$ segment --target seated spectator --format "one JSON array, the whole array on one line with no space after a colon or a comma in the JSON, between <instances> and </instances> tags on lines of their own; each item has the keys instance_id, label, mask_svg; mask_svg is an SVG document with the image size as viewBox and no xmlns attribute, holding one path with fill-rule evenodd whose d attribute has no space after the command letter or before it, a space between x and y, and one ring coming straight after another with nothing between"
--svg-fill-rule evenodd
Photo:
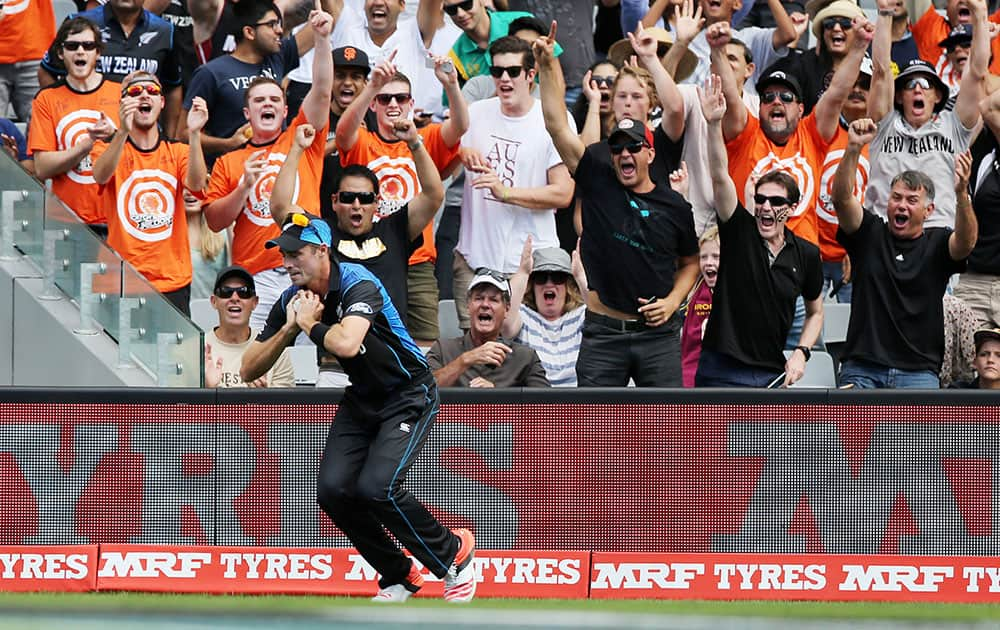
<instances>
[{"instance_id":1,"label":"seated spectator","mask_svg":"<svg viewBox=\"0 0 1000 630\"><path fill-rule=\"evenodd\" d=\"M34 173L34 168L33 161L27 151L27 143L25 137L15 125L8 118L0 117L0 149L3 149L12 158L17 161L30 173Z\"/></svg>"},{"instance_id":2,"label":"seated spectator","mask_svg":"<svg viewBox=\"0 0 1000 630\"><path fill-rule=\"evenodd\" d=\"M532 251L530 237L523 248L519 269L509 280L512 293L509 316L505 319L501 331L503 336L530 347L536 351L545 369L548 380L554 387L573 387L577 385L576 366L582 334L586 305L583 298L587 290L586 279L578 251L572 257L561 248L545 248Z\"/></svg>"},{"instance_id":3,"label":"seated spectator","mask_svg":"<svg viewBox=\"0 0 1000 630\"><path fill-rule=\"evenodd\" d=\"M190 291L192 268L183 190L202 190L208 176L200 144L200 130L207 120L208 112L203 101L197 99L188 115L188 125L192 132L190 146L168 141L160 135L158 120L165 101L159 81L155 75L140 71L128 75L123 83L119 116L121 125L106 143L97 143L92 152L94 180L101 186L108 232L107 243L123 258L132 264L147 280L182 312L190 316Z\"/></svg>"},{"instance_id":4,"label":"seated spectator","mask_svg":"<svg viewBox=\"0 0 1000 630\"><path fill-rule=\"evenodd\" d=\"M839 382L861 388L938 388L944 349L944 319L942 298L951 275L963 271L968 257L976 242L976 221L968 191L972 157L966 152L956 157L953 192L959 203L955 211L955 229L926 227L928 216L936 210L934 184L927 173L910 170L900 173L891 181L891 193L884 213L890 218L886 224L877 215L864 211L854 194L854 180L861 148L878 136L878 127L870 118L851 122L848 144L834 178L833 198L840 226L838 237L851 259L854 286L850 319Z\"/></svg>"},{"instance_id":5,"label":"seated spectator","mask_svg":"<svg viewBox=\"0 0 1000 630\"><path fill-rule=\"evenodd\" d=\"M952 384L951 388L976 389L1000 389L1000 328L977 330L974 335L975 349L975 356L974 365L977 376L971 381L965 381Z\"/></svg>"},{"instance_id":6,"label":"seated spectator","mask_svg":"<svg viewBox=\"0 0 1000 630\"><path fill-rule=\"evenodd\" d=\"M510 387L549 387L546 372L535 350L527 346L509 341L501 336L504 321L509 312L511 296L510 283L498 272L486 269L478 269L469 285L467 303L470 328L462 337L436 340L427 355L427 361L440 387L460 386L477 388Z\"/></svg>"},{"instance_id":7,"label":"seated spectator","mask_svg":"<svg viewBox=\"0 0 1000 630\"><path fill-rule=\"evenodd\" d=\"M295 383L293 364L285 348L266 374L252 381L244 382L239 374L243 355L260 332L249 327L250 316L258 301L252 275L242 267L231 266L221 270L217 276L210 302L219 315L219 326L205 332L205 387L213 388L248 387L292 387Z\"/></svg>"},{"instance_id":8,"label":"seated spectator","mask_svg":"<svg viewBox=\"0 0 1000 630\"><path fill-rule=\"evenodd\" d=\"M717 282L720 259L720 250L719 231L716 225L703 232L699 240L699 263L700 275L683 308L684 322L681 333L681 353L683 380L683 387L690 388L695 387L695 378L701 353L702 341L712 308L713 300L713 292Z\"/></svg>"},{"instance_id":9,"label":"seated spectator","mask_svg":"<svg viewBox=\"0 0 1000 630\"><path fill-rule=\"evenodd\" d=\"M697 387L762 387L793 384L802 377L813 346L821 333L823 319L822 270L818 247L793 232L785 225L800 196L796 181L788 173L776 169L748 182L747 199L752 202L749 208L740 203L730 169L722 129L728 99L723 96L722 79L715 76L702 92L702 110L708 125L708 154L718 215L721 250L717 284L713 296L712 314L706 328L695 382ZM805 315L798 343L787 359L783 352L795 313L796 300L801 297L804 303Z\"/></svg>"}]
</instances>

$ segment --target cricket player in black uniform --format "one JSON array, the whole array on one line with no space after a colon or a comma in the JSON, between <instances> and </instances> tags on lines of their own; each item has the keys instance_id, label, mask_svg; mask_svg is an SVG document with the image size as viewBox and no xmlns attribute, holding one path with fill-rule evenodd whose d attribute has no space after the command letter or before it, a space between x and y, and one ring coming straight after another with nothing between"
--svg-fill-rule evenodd
<instances>
[{"instance_id":1,"label":"cricket player in black uniform","mask_svg":"<svg viewBox=\"0 0 1000 630\"><path fill-rule=\"evenodd\" d=\"M403 485L407 473L425 443L440 407L436 383L420 349L415 345L380 280L359 264L337 262L331 255L331 230L326 222L309 214L295 213L287 218L281 235L267 243L266 247L280 247L292 286L283 292L272 308L264 328L244 356L241 375L252 380L265 373L284 349L304 330L317 346L338 357L351 382L337 411L329 433L319 471L317 497L320 506L380 575L377 601L404 602L425 582L415 564L387 537L386 528L429 571L445 582L444 599L462 603L472 600L476 586L473 562L475 539L468 529L447 530Z\"/></svg>"}]
</instances>

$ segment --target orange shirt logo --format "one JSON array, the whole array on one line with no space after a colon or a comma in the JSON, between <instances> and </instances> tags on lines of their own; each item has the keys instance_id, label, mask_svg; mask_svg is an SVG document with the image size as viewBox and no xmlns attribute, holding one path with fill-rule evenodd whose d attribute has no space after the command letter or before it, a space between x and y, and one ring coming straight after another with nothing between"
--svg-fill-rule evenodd
<instances>
[{"instance_id":1,"label":"orange shirt logo","mask_svg":"<svg viewBox=\"0 0 1000 630\"><path fill-rule=\"evenodd\" d=\"M56 139L58 150L66 150L76 145L86 136L90 127L97 123L102 113L95 110L83 109L82 110L72 111L60 119L56 127ZM93 164L89 154L65 174L73 181L80 184L95 184L92 169ZM109 119L112 126L116 128L113 121Z\"/></svg>"},{"instance_id":2,"label":"orange shirt logo","mask_svg":"<svg viewBox=\"0 0 1000 630\"><path fill-rule=\"evenodd\" d=\"M367 164L379 179L379 192L380 196L378 213L380 217L388 216L397 212L420 192L420 188L416 173L415 165L411 157L407 156L398 157L388 156L382 156Z\"/></svg>"},{"instance_id":3,"label":"orange shirt logo","mask_svg":"<svg viewBox=\"0 0 1000 630\"><path fill-rule=\"evenodd\" d=\"M123 229L134 238L146 242L156 242L168 239L172 234L175 209L175 198L178 187L177 177L157 169L145 169L133 172L122 184L118 192L117 203L117 211Z\"/></svg>"},{"instance_id":4,"label":"orange shirt logo","mask_svg":"<svg viewBox=\"0 0 1000 630\"><path fill-rule=\"evenodd\" d=\"M23 0L17 1L15 0L2 3L2 10L0 13L7 15L12 15L23 12L27 9L30 3L30 0Z\"/></svg>"},{"instance_id":5,"label":"orange shirt logo","mask_svg":"<svg viewBox=\"0 0 1000 630\"><path fill-rule=\"evenodd\" d=\"M267 161L264 167L264 171L251 190L243 211L248 220L257 226L268 227L274 225L269 202L275 181L280 170L286 159L286 154L274 152L267 155ZM292 203L298 203L300 184L299 176L297 172L292 198Z\"/></svg>"},{"instance_id":6,"label":"orange shirt logo","mask_svg":"<svg viewBox=\"0 0 1000 630\"><path fill-rule=\"evenodd\" d=\"M773 170L781 170L794 178L800 191L800 202L793 210L790 216L801 216L807 211L813 202L816 186L813 169L807 159L800 154L793 155L786 158L780 158L773 153L768 153L757 161L751 172L765 174Z\"/></svg>"}]
</instances>

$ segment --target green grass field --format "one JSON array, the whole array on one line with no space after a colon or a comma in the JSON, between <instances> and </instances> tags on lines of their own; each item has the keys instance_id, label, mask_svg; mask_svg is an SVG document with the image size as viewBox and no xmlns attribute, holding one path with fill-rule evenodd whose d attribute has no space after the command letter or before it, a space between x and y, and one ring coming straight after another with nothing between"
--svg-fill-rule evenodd
<instances>
[{"instance_id":1,"label":"green grass field","mask_svg":"<svg viewBox=\"0 0 1000 630\"><path fill-rule=\"evenodd\" d=\"M0 593L0 628L101 628L105 630L140 627L144 630L163 628L306 628L319 627L384 628L405 626L412 627L584 627L572 621L591 627L671 627L684 620L683 627L740 627L743 621L755 627L768 627L769 621L783 620L777 626L788 628L831 627L821 622L833 622L833 627L906 627L914 623L940 628L947 627L1000 627L1000 605L838 603L822 602L742 602L635 600L622 601L568 600L482 599L461 607L435 599L414 598L403 606L374 605L363 598L301 596L225 596L125 593L54 594L50 593ZM686 623L692 619L702 620L703 624Z\"/></svg>"}]
</instances>

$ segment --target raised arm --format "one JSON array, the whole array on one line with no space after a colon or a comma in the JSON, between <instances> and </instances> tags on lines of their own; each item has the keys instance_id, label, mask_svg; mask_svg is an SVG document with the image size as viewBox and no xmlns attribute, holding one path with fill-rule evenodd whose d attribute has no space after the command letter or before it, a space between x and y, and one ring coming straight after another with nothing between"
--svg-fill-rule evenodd
<instances>
[{"instance_id":1,"label":"raised arm","mask_svg":"<svg viewBox=\"0 0 1000 630\"><path fill-rule=\"evenodd\" d=\"M329 120L329 113L334 70L329 36L333 27L333 17L321 9L320 0L315 0L315 8L309 15L309 23L316 35L315 51L312 69L312 84L303 101L301 107L309 124L318 129L324 128Z\"/></svg>"},{"instance_id":2,"label":"raised arm","mask_svg":"<svg viewBox=\"0 0 1000 630\"><path fill-rule=\"evenodd\" d=\"M834 176L832 191L833 204L836 211L840 229L849 234L856 232L861 226L864 210L854 193L859 158L863 147L875 137L877 126L872 119L857 119L848 126L848 143Z\"/></svg>"},{"instance_id":3,"label":"raised arm","mask_svg":"<svg viewBox=\"0 0 1000 630\"><path fill-rule=\"evenodd\" d=\"M868 47L875 34L875 26L865 19L855 18L852 28L854 33L853 42L847 54L838 67L827 90L822 95L815 107L817 129L824 140L831 141L838 130L841 110L858 78L861 63Z\"/></svg>"},{"instance_id":4,"label":"raised arm","mask_svg":"<svg viewBox=\"0 0 1000 630\"><path fill-rule=\"evenodd\" d=\"M872 54L873 74L870 85L867 108L868 117L877 123L892 109L894 98L894 76L891 65L892 25L896 0L877 0L878 12L875 33L872 43Z\"/></svg>"},{"instance_id":5,"label":"raised arm","mask_svg":"<svg viewBox=\"0 0 1000 630\"><path fill-rule=\"evenodd\" d=\"M416 18L418 22L418 26L425 48L429 48L437 31L444 26L444 17L443 4L442 0L419 0Z\"/></svg>"},{"instance_id":6,"label":"raised arm","mask_svg":"<svg viewBox=\"0 0 1000 630\"><path fill-rule=\"evenodd\" d=\"M601 98L601 92L592 78L593 74L589 69L583 77L582 86L582 93L587 102L587 112L583 127L578 135L582 143L586 146L601 141L602 123L600 114Z\"/></svg>"},{"instance_id":7,"label":"raised arm","mask_svg":"<svg viewBox=\"0 0 1000 630\"><path fill-rule=\"evenodd\" d=\"M554 47L557 24L553 21L548 35L536 39L532 45L533 51L539 71L541 100L546 129L553 140L554 145L570 174L575 173L579 161L584 154L585 146L569 124L565 100L565 84L561 68L554 55Z\"/></svg>"},{"instance_id":8,"label":"raised arm","mask_svg":"<svg viewBox=\"0 0 1000 630\"><path fill-rule=\"evenodd\" d=\"M657 54L657 47L658 43L655 37L643 28L642 23L638 23L635 34L629 32L627 36L638 57L640 64L651 74L663 112L661 124L663 130L672 141L677 141L682 137L684 130L685 111L683 98L672 77L663 66Z\"/></svg>"},{"instance_id":9,"label":"raised arm","mask_svg":"<svg viewBox=\"0 0 1000 630\"><path fill-rule=\"evenodd\" d=\"M297 173L300 161L305 151L316 139L315 128L308 124L302 124L297 127L294 140L274 182L269 200L269 206L272 217L278 225L282 226L287 215L291 211Z\"/></svg>"},{"instance_id":10,"label":"raised arm","mask_svg":"<svg viewBox=\"0 0 1000 630\"><path fill-rule=\"evenodd\" d=\"M691 43L701 30L705 21L702 17L702 9L700 3L693 0L683 0L682 4L675 4L672 23L674 35L674 42L662 60L662 64L671 77L676 77L677 69Z\"/></svg>"},{"instance_id":11,"label":"raised arm","mask_svg":"<svg viewBox=\"0 0 1000 630\"><path fill-rule=\"evenodd\" d=\"M533 267L532 239L530 234L525 240L522 250L518 269L508 279L510 286L510 303L507 314L502 325L501 332L502 338L513 339L519 334L523 323L520 313L520 309Z\"/></svg>"},{"instance_id":12,"label":"raised arm","mask_svg":"<svg viewBox=\"0 0 1000 630\"><path fill-rule=\"evenodd\" d=\"M336 140L337 146L341 152L346 152L351 150L357 142L360 129L366 113L379 90L387 84L396 73L396 68L393 62L397 52L395 49L385 60L381 62L371 71L369 79L358 96L348 107L340 118L336 128Z\"/></svg>"},{"instance_id":13,"label":"raised arm","mask_svg":"<svg viewBox=\"0 0 1000 630\"><path fill-rule=\"evenodd\" d=\"M653 0L649 5L649 9L642 18L640 22L640 27L646 27L648 28L655 27L666 11L671 4L671 0Z\"/></svg>"},{"instance_id":14,"label":"raised arm","mask_svg":"<svg viewBox=\"0 0 1000 630\"><path fill-rule=\"evenodd\" d=\"M747 125L749 114L742 98L740 87L725 54L725 47L731 40L731 30L728 24L723 22L718 22L709 26L706 36L708 42L711 47L711 59L712 71L719 77L721 88L725 101L725 112L721 122L724 140L728 142L740 135Z\"/></svg>"},{"instance_id":15,"label":"raised arm","mask_svg":"<svg viewBox=\"0 0 1000 630\"><path fill-rule=\"evenodd\" d=\"M416 238L433 218L444 198L444 187L438 170L413 122L409 120L400 120L393 124L396 137L406 142L413 159L417 177L421 190L408 204L408 236L411 241Z\"/></svg>"},{"instance_id":16,"label":"raised arm","mask_svg":"<svg viewBox=\"0 0 1000 630\"><path fill-rule=\"evenodd\" d=\"M797 40L799 36L795 23L788 14L781 0L768 0L767 3L775 21L775 27L772 37L772 46L775 51L781 50Z\"/></svg>"},{"instance_id":17,"label":"raised arm","mask_svg":"<svg viewBox=\"0 0 1000 630\"><path fill-rule=\"evenodd\" d=\"M208 172L201 144L201 131L208 119L208 111L204 100L200 97L194 97L191 110L187 116L187 124L189 131L189 155L185 185L189 191L202 191L207 184Z\"/></svg>"},{"instance_id":18,"label":"raised arm","mask_svg":"<svg viewBox=\"0 0 1000 630\"><path fill-rule=\"evenodd\" d=\"M443 87L449 103L449 118L442 123L441 130L442 139L448 147L453 147L459 144L462 137L469 128L470 120L468 106L459 84L457 71L449 60L447 56L439 56L434 58L435 67L434 71L436 77ZM448 73L445 71L450 65L451 69Z\"/></svg>"},{"instance_id":19,"label":"raised arm","mask_svg":"<svg viewBox=\"0 0 1000 630\"><path fill-rule=\"evenodd\" d=\"M977 218L972 208L969 192L969 182L972 166L972 159L969 150L956 155L955 169L956 214L955 229L949 237L948 245L950 257L956 261L965 260L971 253L976 244L978 232L978 225Z\"/></svg>"},{"instance_id":20,"label":"raised arm","mask_svg":"<svg viewBox=\"0 0 1000 630\"><path fill-rule=\"evenodd\" d=\"M708 125L707 140L708 153L707 157L714 195L714 206L721 222L726 222L731 218L737 207L737 191L728 170L728 157L723 136L722 124L727 104L722 92L721 79L718 75L712 75L703 86L698 86L702 112Z\"/></svg>"},{"instance_id":21,"label":"raised arm","mask_svg":"<svg viewBox=\"0 0 1000 630\"><path fill-rule=\"evenodd\" d=\"M112 177L120 159L131 129L135 114L138 109L138 99L127 96L123 96L120 103L119 112L120 127L111 136L107 150L93 163L93 175L95 182L102 185L108 182Z\"/></svg>"},{"instance_id":22,"label":"raised arm","mask_svg":"<svg viewBox=\"0 0 1000 630\"><path fill-rule=\"evenodd\" d=\"M985 0L968 0L973 14L973 36L969 59L960 83L960 88L955 104L954 111L965 128L970 129L977 125L980 119L979 103L985 97L984 78L987 74L991 55L991 39L996 33L998 26L988 20L987 9Z\"/></svg>"}]
</instances>

